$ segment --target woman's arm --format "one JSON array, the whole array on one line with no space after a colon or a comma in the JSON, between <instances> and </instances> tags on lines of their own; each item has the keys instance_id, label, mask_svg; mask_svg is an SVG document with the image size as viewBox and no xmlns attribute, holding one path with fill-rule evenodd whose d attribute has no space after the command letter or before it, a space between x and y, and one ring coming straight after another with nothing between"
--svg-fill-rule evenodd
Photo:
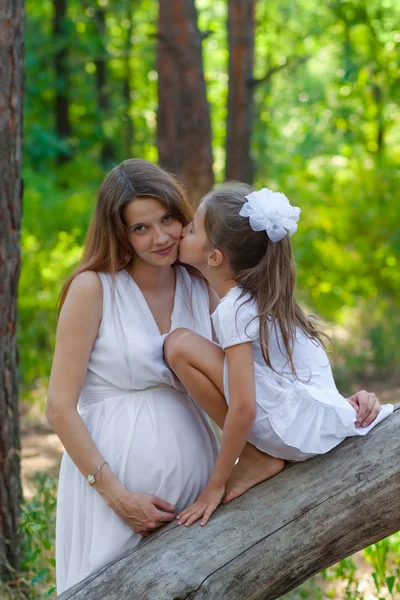
<instances>
[{"instance_id":1,"label":"woman's arm","mask_svg":"<svg viewBox=\"0 0 400 600\"><path fill-rule=\"evenodd\" d=\"M91 351L96 339L102 315L102 284L97 274L93 272L84 272L77 276L72 283L58 321L55 351L49 385L46 414L47 418L63 444L67 452L84 477L95 472L96 468L107 460L98 450L77 409L78 399L84 383ZM108 467L105 467L94 486L110 507L136 530L145 531L150 518L153 523L159 515L148 506L149 501L143 503L143 498L129 492Z\"/></svg>"},{"instance_id":2,"label":"woman's arm","mask_svg":"<svg viewBox=\"0 0 400 600\"><path fill-rule=\"evenodd\" d=\"M62 442L68 454L85 477L106 460L97 449L88 431L77 410L78 399L85 380L90 354L98 332L102 311L102 287L98 275L93 272L84 272L76 277L72 283L60 315L57 329L56 344L48 392L46 415L50 423Z\"/></svg>"}]
</instances>

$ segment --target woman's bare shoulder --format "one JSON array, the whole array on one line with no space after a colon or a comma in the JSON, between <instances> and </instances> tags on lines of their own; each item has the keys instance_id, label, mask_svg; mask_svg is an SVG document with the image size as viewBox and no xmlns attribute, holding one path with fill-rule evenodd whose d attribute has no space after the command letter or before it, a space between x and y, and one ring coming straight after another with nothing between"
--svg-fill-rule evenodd
<instances>
[{"instance_id":1,"label":"woman's bare shoulder","mask_svg":"<svg viewBox=\"0 0 400 600\"><path fill-rule=\"evenodd\" d=\"M78 309L80 313L85 314L89 311L92 315L96 312L98 317L102 312L103 290L102 283L98 273L91 271L85 271L75 276L72 281L67 294L63 308L61 313L69 312L68 308L73 309Z\"/></svg>"},{"instance_id":2,"label":"woman's bare shoulder","mask_svg":"<svg viewBox=\"0 0 400 600\"><path fill-rule=\"evenodd\" d=\"M70 290L68 291L81 295L97 296L102 294L102 285L101 280L99 274L93 271L85 271L75 276L71 283Z\"/></svg>"}]
</instances>

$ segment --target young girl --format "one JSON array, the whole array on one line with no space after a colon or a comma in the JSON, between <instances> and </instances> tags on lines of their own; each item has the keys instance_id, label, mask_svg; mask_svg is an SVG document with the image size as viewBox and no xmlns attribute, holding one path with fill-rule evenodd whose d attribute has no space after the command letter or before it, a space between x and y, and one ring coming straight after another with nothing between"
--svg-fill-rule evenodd
<instances>
[{"instance_id":1,"label":"young girl","mask_svg":"<svg viewBox=\"0 0 400 600\"><path fill-rule=\"evenodd\" d=\"M195 503L178 515L179 523L189 525L201 517L203 526L224 497L224 503L236 497L254 485L274 475L284 467L284 460L299 461L328 452L347 437L365 434L393 411L391 404L381 408L373 393L368 397L375 405L369 419L357 423L357 403L340 395L335 385L321 334L314 318L306 315L295 299L295 268L289 236L296 232L300 209L292 206L284 195L265 189L254 193L246 184L227 184L206 195L191 224L186 227L180 247L179 260L200 270L222 300L211 317L220 347L192 332L180 329L172 333L166 341L164 352L169 364L193 398L223 430L222 443L215 467L207 485Z\"/></svg>"}]
</instances>

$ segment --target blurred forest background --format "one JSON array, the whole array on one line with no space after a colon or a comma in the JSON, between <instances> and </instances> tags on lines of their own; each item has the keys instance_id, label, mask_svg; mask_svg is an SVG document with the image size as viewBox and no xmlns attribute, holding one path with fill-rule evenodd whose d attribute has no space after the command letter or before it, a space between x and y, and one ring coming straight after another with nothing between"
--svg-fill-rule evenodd
<instances>
[{"instance_id":1,"label":"blurred forest background","mask_svg":"<svg viewBox=\"0 0 400 600\"><path fill-rule=\"evenodd\" d=\"M97 190L106 172L124 158L139 157L165 165L182 177L194 202L216 181L243 178L257 186L283 191L302 211L301 224L293 241L298 267L300 301L324 320L336 339L335 373L342 393L378 382L398 381L396 371L400 356L400 234L398 192L400 165L400 60L400 4L394 0L304 0L248 1L244 14L235 0L198 0L194 3L150 0L26 0L26 75L24 121L22 265L19 293L19 340L22 410L26 422L43 413L55 336L56 300L62 284L79 259L84 237L95 203ZM54 512L54 489L38 477L35 503L26 509L25 530L36 524L44 543L32 542L27 551L27 571L45 552L51 553L53 536L39 508ZM374 572L379 581L381 597L394 598L400 537L380 548ZM304 590L290 598L363 598L354 583L355 566L343 560L338 572L346 582L340 595ZM172 70L168 56L180 50L172 41L178 40L189 64ZM382 564L395 546L391 585ZM47 564L33 576L48 583ZM171 9L176 4L190 6L184 16Z\"/></svg>"},{"instance_id":2,"label":"blurred forest background","mask_svg":"<svg viewBox=\"0 0 400 600\"><path fill-rule=\"evenodd\" d=\"M283 191L302 210L301 227L293 239L299 270L299 292L304 304L334 326L345 348L339 374L347 386L350 378L385 377L394 371L400 359L400 233L398 191L400 164L399 54L400 42L400 5L394 0L335 0L316 3L309 0L277 0L273 3L260 0L256 5L254 70L245 74L254 100L250 146L254 185ZM132 156L158 161L157 134L158 81L166 74L157 72L158 4L155 0L98 0L97 4L80 0L27 0L25 113L24 118L24 196L22 241L23 265L19 296L20 358L24 397L33 399L46 388L54 342L56 300L61 285L78 260L98 188L105 173L119 161ZM216 181L224 181L228 118L228 4L226 0L196 0L205 82L211 117L213 167ZM166 81L167 106L181 91L178 82ZM177 154L173 141L168 140L167 157ZM242 174L232 167L228 178ZM235 112L229 120L240 119Z\"/></svg>"}]
</instances>

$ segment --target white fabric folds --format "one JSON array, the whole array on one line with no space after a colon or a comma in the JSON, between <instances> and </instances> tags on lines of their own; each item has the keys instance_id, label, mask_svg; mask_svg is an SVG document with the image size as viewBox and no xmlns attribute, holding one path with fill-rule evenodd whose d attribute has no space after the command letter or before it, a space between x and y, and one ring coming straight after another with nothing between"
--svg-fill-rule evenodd
<instances>
[{"instance_id":1,"label":"white fabric folds","mask_svg":"<svg viewBox=\"0 0 400 600\"><path fill-rule=\"evenodd\" d=\"M184 391L163 360L163 343L166 335L161 335L142 293L131 277L123 270L116 274L115 287L110 275L100 274L103 287L103 315L97 338L91 354L86 380L79 401L80 414L104 459L108 461L112 470L128 490L155 495L181 509L193 503L209 479L218 451L215 436L205 415ZM59 482L56 533L56 562L58 594L136 546L142 539L110 509L94 487L90 486L66 453L62 460ZM175 299L171 329L186 327L210 339L209 296L204 282L189 275L185 269L178 267Z\"/></svg>"},{"instance_id":2,"label":"white fabric folds","mask_svg":"<svg viewBox=\"0 0 400 600\"><path fill-rule=\"evenodd\" d=\"M259 338L259 321L256 300L237 285L223 298L212 316L214 327L221 346L225 348L251 342L255 364L256 394L256 417L249 439L259 449L273 456L289 460L301 461L318 454L324 454L336 446L347 437L365 435L381 421L393 412L393 405L385 405L374 422L368 427L355 428L357 415L355 410L336 388L328 358L324 349L321 345L305 336L301 331L297 331L293 352L293 357L298 379L293 376L286 357L280 331L269 322L269 351L273 370L267 366L262 356ZM225 398L230 402L230 395L227 364L225 360L224 379Z\"/></svg>"}]
</instances>

